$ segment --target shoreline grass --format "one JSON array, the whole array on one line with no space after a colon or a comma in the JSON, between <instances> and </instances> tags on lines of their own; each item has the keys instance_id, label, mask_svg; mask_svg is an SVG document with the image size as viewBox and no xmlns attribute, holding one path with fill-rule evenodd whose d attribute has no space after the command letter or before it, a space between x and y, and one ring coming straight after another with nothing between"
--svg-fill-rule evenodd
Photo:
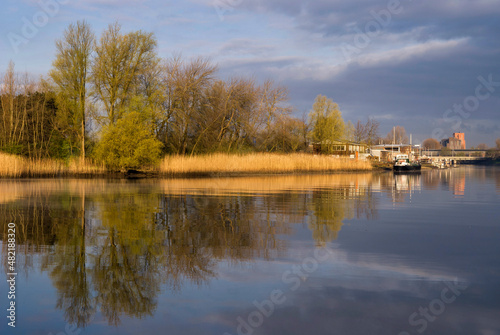
<instances>
[{"instance_id":1,"label":"shoreline grass","mask_svg":"<svg viewBox=\"0 0 500 335\"><path fill-rule=\"evenodd\" d=\"M25 178L48 177L73 176L85 176L102 175L108 172L104 166L96 164L89 160L88 159L83 161L78 158L73 159L66 163L63 161L47 158L36 159L23 157L0 152L0 178Z\"/></svg>"},{"instance_id":2,"label":"shoreline grass","mask_svg":"<svg viewBox=\"0 0 500 335\"><path fill-rule=\"evenodd\" d=\"M330 156L305 154L290 154L256 153L243 155L218 153L209 155L191 156L166 156L158 166L140 170L150 176L184 177L195 176L226 176L273 174L328 173L339 172L361 172L372 171L372 166L370 162L345 158L335 158ZM104 165L97 164L88 159L84 161L78 158L73 159L68 162L49 158L35 159L8 154L0 152L0 178L31 178L54 177L84 177L116 175L116 171L107 170Z\"/></svg>"},{"instance_id":3,"label":"shoreline grass","mask_svg":"<svg viewBox=\"0 0 500 335\"><path fill-rule=\"evenodd\" d=\"M260 153L242 155L217 153L215 154L196 156L166 156L160 164L159 173L171 176L225 175L266 174L314 173L346 172L361 171L371 171L372 167L371 163L367 161L357 160L346 158L335 158L330 156L305 154L282 154Z\"/></svg>"}]
</instances>

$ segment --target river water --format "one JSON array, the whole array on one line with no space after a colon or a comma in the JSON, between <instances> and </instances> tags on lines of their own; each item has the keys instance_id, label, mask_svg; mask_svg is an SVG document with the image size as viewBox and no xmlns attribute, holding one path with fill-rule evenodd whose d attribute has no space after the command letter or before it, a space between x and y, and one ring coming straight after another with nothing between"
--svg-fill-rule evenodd
<instances>
[{"instance_id":1,"label":"river water","mask_svg":"<svg viewBox=\"0 0 500 335\"><path fill-rule=\"evenodd\" d=\"M392 334L396 335L419 334L500 334L500 168L464 166L459 168L425 171L418 175L398 175L379 173L205 179L117 180L0 180L0 218L3 277L9 279L7 238L9 222L16 225L15 329L8 325L9 287L6 280L0 281L1 334L221 334Z\"/></svg>"}]
</instances>

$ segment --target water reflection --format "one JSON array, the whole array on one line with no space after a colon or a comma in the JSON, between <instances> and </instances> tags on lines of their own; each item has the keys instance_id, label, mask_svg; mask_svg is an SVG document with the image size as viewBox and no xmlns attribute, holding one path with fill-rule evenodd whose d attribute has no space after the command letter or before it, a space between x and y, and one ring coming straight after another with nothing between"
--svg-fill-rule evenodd
<instances>
[{"instance_id":1,"label":"water reflection","mask_svg":"<svg viewBox=\"0 0 500 335\"><path fill-rule=\"evenodd\" d=\"M25 257L19 258L27 272L36 266L31 260L35 254L42 256L41 270L48 272L58 293L56 307L64 311L66 321L84 328L99 311L111 325L118 325L123 316L138 318L153 315L157 306L157 297L162 288L178 292L185 284L203 285L218 275L215 269L220 260L234 264L255 259L270 260L281 256L287 251L287 236L293 233L291 223L307 224L318 244L323 244L336 238L344 220L356 217L371 218L377 216L376 201L370 188L371 174L350 176L324 176L198 180L166 180L129 183L120 181L88 180L49 180L22 182L6 181L0 182L0 188L3 195L0 215L17 224L19 232L18 243Z\"/></svg>"},{"instance_id":2,"label":"water reflection","mask_svg":"<svg viewBox=\"0 0 500 335\"><path fill-rule=\"evenodd\" d=\"M67 322L82 327L88 326L96 315L100 315L111 325L119 325L125 317L141 319L157 313L159 296L165 291L180 292L186 285L205 286L218 277L220 263L237 266L246 262L278 260L290 253L290 242L297 226L306 227L317 246L323 246L338 238L343 226L351 220L378 220L382 201L388 199L395 204L402 204L411 200L417 192L444 188L456 196L464 197L471 178L487 183L494 181L499 192L500 175L496 170L478 169L473 174L460 170L432 171L415 175L393 175L389 173L206 179L179 179L131 182L98 180L66 180L0 181L0 216L6 219L1 224L3 241L7 234L7 222L17 223L18 268L27 274L38 268L47 273L57 291L56 307L62 311ZM6 244L2 243L2 257L6 260Z\"/></svg>"},{"instance_id":3,"label":"water reflection","mask_svg":"<svg viewBox=\"0 0 500 335\"><path fill-rule=\"evenodd\" d=\"M392 191L392 201L395 203L401 203L406 201L407 194L411 200L412 194L421 190L421 173L410 173L408 174L394 174L394 188Z\"/></svg>"},{"instance_id":4,"label":"water reflection","mask_svg":"<svg viewBox=\"0 0 500 335\"><path fill-rule=\"evenodd\" d=\"M462 166L458 168L452 168L441 170L433 170L422 173L422 184L424 189L431 190L436 190L442 187L449 189L456 198L460 198L466 195L466 181L470 183L486 184L490 184L494 183L496 186L496 191L500 193L500 170L491 167L477 166Z\"/></svg>"}]
</instances>

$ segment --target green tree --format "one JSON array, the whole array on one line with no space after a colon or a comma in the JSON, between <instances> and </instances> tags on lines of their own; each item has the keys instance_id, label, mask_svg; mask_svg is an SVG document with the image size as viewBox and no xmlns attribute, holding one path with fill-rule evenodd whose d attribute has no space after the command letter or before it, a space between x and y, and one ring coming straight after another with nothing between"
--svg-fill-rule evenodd
<instances>
[{"instance_id":1,"label":"green tree","mask_svg":"<svg viewBox=\"0 0 500 335\"><path fill-rule=\"evenodd\" d=\"M153 33L147 33L140 31L132 32L124 35L120 32L121 26L116 23L111 25L103 34L95 50L96 54L92 68L93 95L100 101L105 111L105 115L96 115L97 121L103 125L114 124L123 114L131 98L139 91L144 80L140 80L142 75L151 73L150 68L158 63L156 51L157 43Z\"/></svg>"},{"instance_id":2,"label":"green tree","mask_svg":"<svg viewBox=\"0 0 500 335\"><path fill-rule=\"evenodd\" d=\"M85 155L86 108L87 94L87 84L89 71L95 36L89 24L84 21L79 21L75 24L72 24L65 30L63 39L56 41L56 45L57 53L50 76L57 86L58 90L61 113L67 114L60 119L70 120L65 126L73 128L79 135L81 146L80 154L83 159Z\"/></svg>"},{"instance_id":3,"label":"green tree","mask_svg":"<svg viewBox=\"0 0 500 335\"><path fill-rule=\"evenodd\" d=\"M128 112L120 119L113 124L108 125L103 128L101 138L95 149L96 158L104 162L108 167L116 169L141 168L139 167L156 164L159 161L163 146L161 142L157 140L152 132L150 123L145 117L144 113L133 110Z\"/></svg>"},{"instance_id":4,"label":"green tree","mask_svg":"<svg viewBox=\"0 0 500 335\"><path fill-rule=\"evenodd\" d=\"M310 122L312 126L312 138L315 143L331 143L332 141L342 139L344 132L345 125L340 111L338 105L324 95L318 95L315 100L313 107L309 114Z\"/></svg>"}]
</instances>

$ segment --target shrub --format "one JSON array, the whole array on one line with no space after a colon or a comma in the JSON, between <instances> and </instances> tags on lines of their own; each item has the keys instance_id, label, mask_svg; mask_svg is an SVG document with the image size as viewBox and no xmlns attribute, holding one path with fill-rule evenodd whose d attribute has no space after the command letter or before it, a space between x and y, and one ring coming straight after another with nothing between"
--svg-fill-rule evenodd
<instances>
[{"instance_id":1,"label":"shrub","mask_svg":"<svg viewBox=\"0 0 500 335\"><path fill-rule=\"evenodd\" d=\"M115 169L133 169L157 164L159 162L163 144L157 140L152 133L150 125L144 119L139 112L132 111L125 115L115 123L107 126L103 129L101 138L95 149L95 157L104 163L108 168Z\"/></svg>"}]
</instances>

